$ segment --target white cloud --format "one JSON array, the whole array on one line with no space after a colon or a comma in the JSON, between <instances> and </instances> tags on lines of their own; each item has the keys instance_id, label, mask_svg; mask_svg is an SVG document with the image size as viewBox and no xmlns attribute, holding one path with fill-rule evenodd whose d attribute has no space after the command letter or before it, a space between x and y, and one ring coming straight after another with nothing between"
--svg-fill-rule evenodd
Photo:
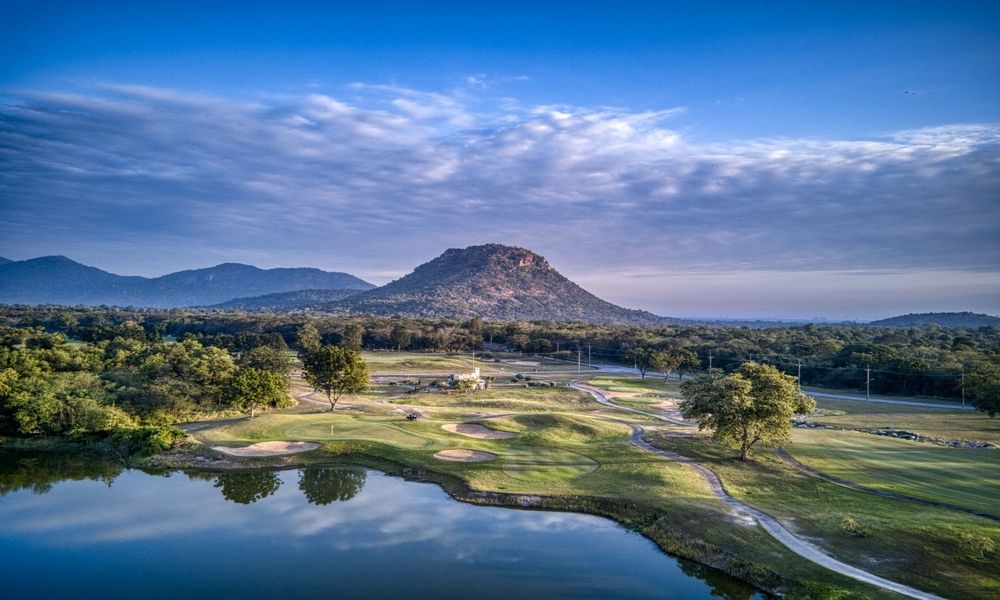
<instances>
[{"instance_id":1,"label":"white cloud","mask_svg":"<svg viewBox=\"0 0 1000 600\"><path fill-rule=\"evenodd\" d=\"M405 270L449 247L492 240L515 243L542 251L570 275L606 269L605 290L615 287L614 269L667 268L672 272L831 271L857 268L1000 272L1000 124L972 124L894 132L880 139L838 140L776 138L701 144L686 139L676 122L684 110L638 111L607 107L531 106L510 98L494 99L471 90L442 93L359 83L338 94L309 94L240 102L142 86L102 84L86 94L6 93L12 100L0 108L0 253L20 257L58 252L120 271L148 273L201 265L214 257L273 265L309 264L365 274Z\"/></svg>"}]
</instances>

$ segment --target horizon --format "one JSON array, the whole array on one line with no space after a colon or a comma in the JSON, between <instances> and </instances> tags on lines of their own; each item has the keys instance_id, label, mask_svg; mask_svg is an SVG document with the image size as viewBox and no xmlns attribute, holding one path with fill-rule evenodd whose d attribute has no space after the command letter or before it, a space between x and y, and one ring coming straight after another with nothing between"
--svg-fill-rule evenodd
<instances>
[{"instance_id":1,"label":"horizon","mask_svg":"<svg viewBox=\"0 0 1000 600\"><path fill-rule=\"evenodd\" d=\"M55 254L117 274L153 276L225 262L343 271L380 286L449 249L498 238L541 254L561 273L604 300L661 315L725 315L730 319L857 321L910 313L961 311L1000 315L1000 56L1000 4L876 3L856 8L776 2L719 13L689 5L512 4L505 8L445 4L414 11L389 1L366 6L302 5L298 14L277 3L254 3L247 12L185 3L107 3L99 11L64 3L10 2L0 10L11 31L0 43L0 254L12 259Z\"/></svg>"},{"instance_id":2,"label":"horizon","mask_svg":"<svg viewBox=\"0 0 1000 600\"><path fill-rule=\"evenodd\" d=\"M935 312L984 314L988 316L1000 316L963 309L954 310L922 311L911 311L857 318L841 318L826 316L795 316L759 314L750 314L738 316L701 313L699 314L653 313L659 316L696 321L770 322L829 324L834 325L844 323L864 323L892 317ZM233 264L263 269L283 269L312 268L330 272L338 272L357 277L370 284L380 287L396 280L390 279L378 282L351 272L337 269L305 266L283 265L271 267L262 267L258 265L229 261L203 266L193 266L173 271L145 275L133 273L120 273L109 271L98 265L83 263L65 255L45 255L22 259L11 259L6 256L0 256L14 262L47 258L59 258L68 260L84 266L96 268L119 276L138 276L148 278L154 278L168 275L181 271L210 269L227 264ZM626 308L640 308L638 307L622 306ZM413 272L408 270L403 276ZM571 281L574 277L568 277Z\"/></svg>"}]
</instances>

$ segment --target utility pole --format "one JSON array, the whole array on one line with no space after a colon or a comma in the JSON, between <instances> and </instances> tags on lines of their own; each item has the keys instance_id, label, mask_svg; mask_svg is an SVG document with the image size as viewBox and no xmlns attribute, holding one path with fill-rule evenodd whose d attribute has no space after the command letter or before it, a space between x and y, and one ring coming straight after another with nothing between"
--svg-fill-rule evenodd
<instances>
[{"instance_id":1,"label":"utility pole","mask_svg":"<svg viewBox=\"0 0 1000 600\"><path fill-rule=\"evenodd\" d=\"M582 357L582 350L580 346L578 344L578 373L580 373L582 369L581 361Z\"/></svg>"},{"instance_id":2,"label":"utility pole","mask_svg":"<svg viewBox=\"0 0 1000 600\"><path fill-rule=\"evenodd\" d=\"M865 369L866 375L866 401L870 403L870 368L867 364Z\"/></svg>"},{"instance_id":3,"label":"utility pole","mask_svg":"<svg viewBox=\"0 0 1000 600\"><path fill-rule=\"evenodd\" d=\"M799 391L801 391L801 377L802 363L801 359L798 359L798 373L797 375Z\"/></svg>"},{"instance_id":4,"label":"utility pole","mask_svg":"<svg viewBox=\"0 0 1000 600\"><path fill-rule=\"evenodd\" d=\"M708 355L709 367L709 372L712 368L713 360L713 356L711 351L710 350Z\"/></svg>"},{"instance_id":5,"label":"utility pole","mask_svg":"<svg viewBox=\"0 0 1000 600\"><path fill-rule=\"evenodd\" d=\"M558 339L556 342L556 348L557 348L556 352L558 353L560 348L560 342Z\"/></svg>"},{"instance_id":6,"label":"utility pole","mask_svg":"<svg viewBox=\"0 0 1000 600\"><path fill-rule=\"evenodd\" d=\"M961 374L961 392L962 404L962 408L964 411L966 407L965 396L965 378L964 365Z\"/></svg>"},{"instance_id":7,"label":"utility pole","mask_svg":"<svg viewBox=\"0 0 1000 600\"><path fill-rule=\"evenodd\" d=\"M588 367L592 367L592 346L589 342L588 345Z\"/></svg>"}]
</instances>

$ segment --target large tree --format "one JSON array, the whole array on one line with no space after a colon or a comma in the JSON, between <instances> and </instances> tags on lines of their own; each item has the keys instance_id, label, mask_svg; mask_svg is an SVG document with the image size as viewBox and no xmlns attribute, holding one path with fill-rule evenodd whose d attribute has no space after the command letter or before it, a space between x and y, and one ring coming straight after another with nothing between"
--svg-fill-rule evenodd
<instances>
[{"instance_id":1,"label":"large tree","mask_svg":"<svg viewBox=\"0 0 1000 600\"><path fill-rule=\"evenodd\" d=\"M983 361L974 365L965 377L965 383L966 389L973 403L979 411L986 413L993 417L1000 413L1000 365L989 363Z\"/></svg>"},{"instance_id":2,"label":"large tree","mask_svg":"<svg viewBox=\"0 0 1000 600\"><path fill-rule=\"evenodd\" d=\"M321 337L315 325L311 323L306 323L297 330L297 342L299 357L304 360L312 352L318 351L321 346Z\"/></svg>"},{"instance_id":3,"label":"large tree","mask_svg":"<svg viewBox=\"0 0 1000 600\"><path fill-rule=\"evenodd\" d=\"M305 380L317 391L325 393L333 412L336 403L342 395L349 393L361 393L368 389L369 379L368 369L358 352L334 346L325 346L307 356L304 363Z\"/></svg>"},{"instance_id":4,"label":"large tree","mask_svg":"<svg viewBox=\"0 0 1000 600\"><path fill-rule=\"evenodd\" d=\"M815 401L798 390L795 377L783 374L774 367L746 361L736 372L727 375L715 368L707 374L681 384L685 399L680 406L684 418L696 420L700 428L713 430L713 438L739 449L741 461L746 461L755 445L777 446L789 440L793 415L815 411Z\"/></svg>"},{"instance_id":5,"label":"large tree","mask_svg":"<svg viewBox=\"0 0 1000 600\"><path fill-rule=\"evenodd\" d=\"M253 367L241 368L230 380L227 391L228 401L235 407L248 412L253 419L256 411L269 407L278 407L288 404L289 400L286 390L287 380L282 374L271 371Z\"/></svg>"},{"instance_id":6,"label":"large tree","mask_svg":"<svg viewBox=\"0 0 1000 600\"><path fill-rule=\"evenodd\" d=\"M644 379L647 371L656 369L662 366L660 361L663 357L660 352L644 347L638 347L627 350L624 356L627 361L632 362L639 371L642 379Z\"/></svg>"}]
</instances>

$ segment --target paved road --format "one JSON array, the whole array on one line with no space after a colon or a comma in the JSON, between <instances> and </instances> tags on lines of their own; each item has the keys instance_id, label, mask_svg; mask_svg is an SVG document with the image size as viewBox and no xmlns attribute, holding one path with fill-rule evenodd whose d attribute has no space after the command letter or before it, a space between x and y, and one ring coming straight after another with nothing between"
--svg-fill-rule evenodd
<instances>
[{"instance_id":1,"label":"paved road","mask_svg":"<svg viewBox=\"0 0 1000 600\"><path fill-rule=\"evenodd\" d=\"M956 403L910 400L898 398L872 397L870 401L873 403L880 403L935 408L947 410L964 410L971 411L976 409L969 404L963 409L961 405ZM867 402L866 396L851 394L840 392L832 392L817 388L804 387L803 391L811 396L825 398L854 401Z\"/></svg>"},{"instance_id":2,"label":"paved road","mask_svg":"<svg viewBox=\"0 0 1000 600\"><path fill-rule=\"evenodd\" d=\"M643 429L640 424L624 421L632 428L631 444L670 460L690 465L702 474L717 497L724 501L740 515L751 518L776 540L798 555L816 564L848 577L919 600L943 600L941 597L883 578L864 570L842 562L832 557L816 546L790 532L773 517L739 501L729 495L721 481L713 471L690 458L652 446L642 438ZM573 383L572 387L588 393L600 403L618 409L642 414L665 420L670 420L665 417L615 404L598 389Z\"/></svg>"}]
</instances>

